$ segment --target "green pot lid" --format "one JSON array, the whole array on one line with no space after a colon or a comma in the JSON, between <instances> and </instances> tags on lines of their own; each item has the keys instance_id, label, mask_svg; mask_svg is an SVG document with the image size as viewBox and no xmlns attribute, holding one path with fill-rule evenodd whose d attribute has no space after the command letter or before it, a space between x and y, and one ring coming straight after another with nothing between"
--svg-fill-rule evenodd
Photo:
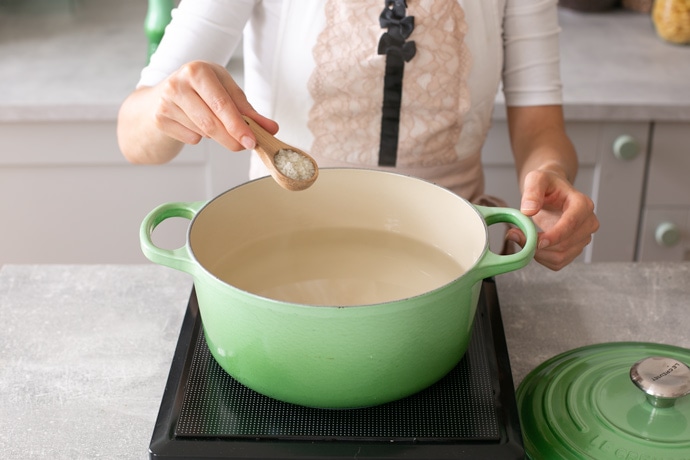
<instances>
[{"instance_id":1,"label":"green pot lid","mask_svg":"<svg viewBox=\"0 0 690 460\"><path fill-rule=\"evenodd\" d=\"M690 367L690 350L673 346L649 343L619 342L582 347L556 356L534 369L517 388L517 400L526 452L531 459L690 459Z\"/></svg>"}]
</instances>

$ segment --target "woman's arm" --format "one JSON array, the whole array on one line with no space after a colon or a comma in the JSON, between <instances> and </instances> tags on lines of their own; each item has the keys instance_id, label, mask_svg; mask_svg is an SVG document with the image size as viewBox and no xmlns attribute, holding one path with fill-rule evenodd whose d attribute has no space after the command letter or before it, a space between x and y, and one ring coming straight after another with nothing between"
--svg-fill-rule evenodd
<instances>
[{"instance_id":1,"label":"woman's arm","mask_svg":"<svg viewBox=\"0 0 690 460\"><path fill-rule=\"evenodd\" d=\"M572 183L575 179L578 168L578 159L575 149L565 131L565 126L561 107L557 105L544 106L508 107L507 111L509 124L509 131L518 174L519 184L523 184L527 172L535 169L550 170Z\"/></svg>"},{"instance_id":2,"label":"woman's arm","mask_svg":"<svg viewBox=\"0 0 690 460\"><path fill-rule=\"evenodd\" d=\"M554 270L559 270L576 258L591 240L593 234L600 226L594 212L594 205L591 199L574 188L573 184L578 168L578 159L574 148L565 131L561 105L544 106L508 107L508 118L511 141L521 193L521 211L532 218L541 229L535 260ZM524 245L524 236L518 229L510 229L506 238L519 244Z\"/></svg>"},{"instance_id":3,"label":"woman's arm","mask_svg":"<svg viewBox=\"0 0 690 460\"><path fill-rule=\"evenodd\" d=\"M212 138L230 150L234 151L253 147L254 136L241 118L241 113L250 116L271 132L277 130L276 124L260 116L252 109L243 92L224 67L230 58L241 39L243 30L260 0L182 0L172 14L172 20L166 29L165 34L150 62L143 70L136 89L122 103L118 116L118 141L123 154L130 162L153 164L168 162L174 158L185 144L196 144L204 137Z\"/></svg>"},{"instance_id":4,"label":"woman's arm","mask_svg":"<svg viewBox=\"0 0 690 460\"><path fill-rule=\"evenodd\" d=\"M159 91L156 87L140 87L128 96L121 106L118 115L117 134L120 150L128 161L138 164L161 164L172 160L182 149L184 143L166 135L156 125L153 110L155 106Z\"/></svg>"}]
</instances>

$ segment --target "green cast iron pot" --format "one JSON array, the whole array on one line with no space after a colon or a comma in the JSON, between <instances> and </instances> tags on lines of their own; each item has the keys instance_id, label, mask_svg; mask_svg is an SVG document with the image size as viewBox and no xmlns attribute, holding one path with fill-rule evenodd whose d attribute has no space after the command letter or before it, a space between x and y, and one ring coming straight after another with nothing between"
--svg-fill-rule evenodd
<instances>
[{"instance_id":1,"label":"green cast iron pot","mask_svg":"<svg viewBox=\"0 0 690 460\"><path fill-rule=\"evenodd\" d=\"M409 396L435 383L456 366L468 347L482 279L524 267L532 260L538 235L532 221L515 209L474 206L451 192L425 181L394 173L355 169L322 169L316 183L306 191L285 192L269 176L234 188L207 202L169 203L157 207L143 220L139 234L143 252L152 261L193 275L206 342L214 358L225 371L241 383L262 394L286 402L318 408L352 408L378 405ZM232 264L237 252L280 235L334 228L353 234L363 230L420 241L452 258L462 270L440 285L415 294L382 301L367 302L361 300L351 305L328 301L328 292L320 292L313 302L293 302L277 299L235 286L220 275L225 265ZM487 226L500 222L513 223L525 233L528 243L517 254L499 255L489 250ZM156 247L151 235L158 224L173 216L190 219L185 246L173 250ZM257 252L254 265L271 262L270 254ZM324 257L324 274L340 262ZM300 273L302 262L297 256L292 268L284 271ZM379 275L362 266L359 270L372 279ZM407 287L417 282L412 278L401 283ZM270 290L271 278L260 274Z\"/></svg>"}]
</instances>

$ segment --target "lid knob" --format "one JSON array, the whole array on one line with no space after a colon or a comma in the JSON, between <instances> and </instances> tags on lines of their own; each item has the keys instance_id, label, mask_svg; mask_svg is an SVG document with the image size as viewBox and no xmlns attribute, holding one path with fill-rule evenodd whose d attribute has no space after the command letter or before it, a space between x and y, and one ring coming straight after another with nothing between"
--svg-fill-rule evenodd
<instances>
[{"instance_id":1,"label":"lid knob","mask_svg":"<svg viewBox=\"0 0 690 460\"><path fill-rule=\"evenodd\" d=\"M647 395L647 399L655 408L665 408L672 407L676 400L690 394L690 367L683 363L673 358L657 356L653 356L641 360L634 364L630 371L630 379Z\"/></svg>"}]
</instances>

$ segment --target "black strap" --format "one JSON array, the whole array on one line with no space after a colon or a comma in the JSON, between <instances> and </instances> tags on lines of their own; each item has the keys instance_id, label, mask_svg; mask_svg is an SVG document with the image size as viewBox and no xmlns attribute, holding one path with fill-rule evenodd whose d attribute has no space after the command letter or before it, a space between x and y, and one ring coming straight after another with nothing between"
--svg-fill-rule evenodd
<instances>
[{"instance_id":1,"label":"black strap","mask_svg":"<svg viewBox=\"0 0 690 460\"><path fill-rule=\"evenodd\" d=\"M410 61L416 53L415 41L406 41L414 29L414 17L405 15L407 6L405 0L384 0L385 7L379 18L380 27L388 29L381 37L378 46L378 54L386 56L386 64L384 80L380 143L378 165L383 166L396 166L397 157L404 68L404 63Z\"/></svg>"}]
</instances>

